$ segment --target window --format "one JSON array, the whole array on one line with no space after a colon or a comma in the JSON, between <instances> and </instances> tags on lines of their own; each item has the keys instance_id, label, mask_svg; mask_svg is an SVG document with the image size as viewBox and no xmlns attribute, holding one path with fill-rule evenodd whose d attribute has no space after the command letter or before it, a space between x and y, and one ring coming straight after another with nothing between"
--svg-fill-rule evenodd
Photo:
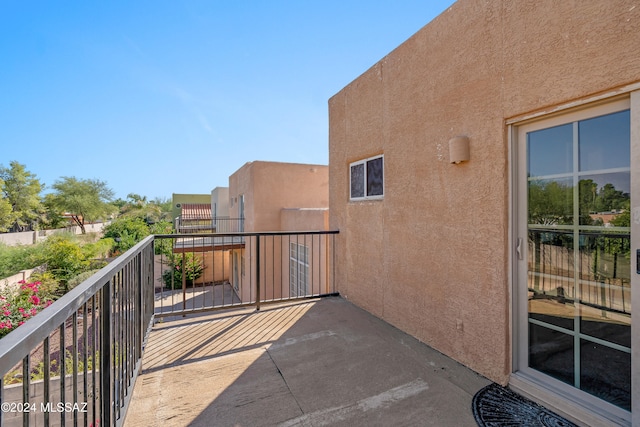
<instances>
[{"instance_id":1,"label":"window","mask_svg":"<svg viewBox=\"0 0 640 427\"><path fill-rule=\"evenodd\" d=\"M373 157L355 162L350 164L350 200L382 199L384 194L384 176L383 155Z\"/></svg>"},{"instance_id":2,"label":"window","mask_svg":"<svg viewBox=\"0 0 640 427\"><path fill-rule=\"evenodd\" d=\"M308 247L297 243L292 242L290 245L290 297L303 296L307 295L307 288L309 273L309 258Z\"/></svg>"}]
</instances>

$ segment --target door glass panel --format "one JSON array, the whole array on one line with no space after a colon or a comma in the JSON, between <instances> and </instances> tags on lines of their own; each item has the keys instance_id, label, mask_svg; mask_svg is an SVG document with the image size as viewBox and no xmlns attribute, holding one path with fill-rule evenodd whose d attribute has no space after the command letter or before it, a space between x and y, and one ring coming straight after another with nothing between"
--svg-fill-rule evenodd
<instances>
[{"instance_id":1,"label":"door glass panel","mask_svg":"<svg viewBox=\"0 0 640 427\"><path fill-rule=\"evenodd\" d=\"M630 110L620 112L585 120L579 122L580 156L580 170L597 170L624 167L628 167L630 159Z\"/></svg>"},{"instance_id":2,"label":"door glass panel","mask_svg":"<svg viewBox=\"0 0 640 427\"><path fill-rule=\"evenodd\" d=\"M528 155L529 165L528 172L530 177L568 173L572 171L573 157L573 135L572 124L567 124L528 133L527 137L528 141Z\"/></svg>"},{"instance_id":3,"label":"door glass panel","mask_svg":"<svg viewBox=\"0 0 640 427\"><path fill-rule=\"evenodd\" d=\"M608 340L614 343L630 347L631 304L630 267L630 235L625 233L585 232L580 232L580 270L579 301L582 305L580 314L582 321L582 333ZM628 328L627 332L621 332L619 328ZM596 325L592 322L602 322ZM614 328L610 325L619 325Z\"/></svg>"},{"instance_id":4,"label":"door glass panel","mask_svg":"<svg viewBox=\"0 0 640 427\"><path fill-rule=\"evenodd\" d=\"M631 384L629 380L631 376L631 365L629 355L625 352L585 340L581 340L581 357L580 388L585 391L613 404L629 411L631 410Z\"/></svg>"},{"instance_id":5,"label":"door glass panel","mask_svg":"<svg viewBox=\"0 0 640 427\"><path fill-rule=\"evenodd\" d=\"M630 113L625 110L526 133L527 227L528 241L527 264L528 326L528 367L594 395L626 410L630 409L631 332L630 157Z\"/></svg>"},{"instance_id":6,"label":"door glass panel","mask_svg":"<svg viewBox=\"0 0 640 427\"><path fill-rule=\"evenodd\" d=\"M529 233L528 302L530 318L567 329L572 330L574 326L575 309L574 304L575 293L574 282L574 274L575 270L573 252L573 236L571 232L555 232L545 229L538 229L530 228Z\"/></svg>"},{"instance_id":7,"label":"door glass panel","mask_svg":"<svg viewBox=\"0 0 640 427\"><path fill-rule=\"evenodd\" d=\"M529 366L568 384L573 384L575 376L574 363L574 336L537 325L533 323L529 325Z\"/></svg>"},{"instance_id":8,"label":"door glass panel","mask_svg":"<svg viewBox=\"0 0 640 427\"><path fill-rule=\"evenodd\" d=\"M529 224L550 225L560 225L573 224L573 187L571 178L549 179L539 179L531 178L528 187Z\"/></svg>"},{"instance_id":9,"label":"door glass panel","mask_svg":"<svg viewBox=\"0 0 640 427\"><path fill-rule=\"evenodd\" d=\"M579 183L579 195L580 225L601 226L607 227L616 226L630 227L630 172L626 172L609 173L590 175L581 175Z\"/></svg>"}]
</instances>

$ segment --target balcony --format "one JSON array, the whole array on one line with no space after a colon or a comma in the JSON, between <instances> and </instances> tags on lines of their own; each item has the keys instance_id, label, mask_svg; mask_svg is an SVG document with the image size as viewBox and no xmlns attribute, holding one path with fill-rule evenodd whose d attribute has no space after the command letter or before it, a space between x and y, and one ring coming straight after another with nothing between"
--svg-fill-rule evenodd
<instances>
[{"instance_id":1,"label":"balcony","mask_svg":"<svg viewBox=\"0 0 640 427\"><path fill-rule=\"evenodd\" d=\"M156 324L150 334L142 365L142 372L136 384L124 427L149 426L309 426L338 425L383 426L402 425L477 426L472 413L472 398L488 381L404 333L337 296L269 305L258 311L252 308L230 310L211 315L182 319Z\"/></svg>"},{"instance_id":2,"label":"balcony","mask_svg":"<svg viewBox=\"0 0 640 427\"><path fill-rule=\"evenodd\" d=\"M334 274L334 239L337 232L304 232L296 233L220 233L210 246L202 235L152 235L0 341L0 370L3 375L0 399L6 411L0 412L1 426L38 425L130 426L149 425L382 425L423 423L437 425L475 426L471 406L472 396L489 381L337 296ZM203 267L199 277L189 278L185 268L194 260Z\"/></svg>"},{"instance_id":3,"label":"balcony","mask_svg":"<svg viewBox=\"0 0 640 427\"><path fill-rule=\"evenodd\" d=\"M216 217L207 217L185 216L181 215L175 219L174 227L177 232L181 234L198 233L219 233L244 232L244 218Z\"/></svg>"}]
</instances>

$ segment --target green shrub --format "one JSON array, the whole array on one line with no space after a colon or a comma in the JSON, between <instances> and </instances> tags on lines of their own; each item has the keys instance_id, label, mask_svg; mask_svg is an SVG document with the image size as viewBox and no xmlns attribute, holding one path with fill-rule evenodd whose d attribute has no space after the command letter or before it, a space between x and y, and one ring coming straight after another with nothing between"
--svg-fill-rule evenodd
<instances>
[{"instance_id":1,"label":"green shrub","mask_svg":"<svg viewBox=\"0 0 640 427\"><path fill-rule=\"evenodd\" d=\"M57 279L64 285L72 277L88 269L90 264L86 259L80 246L62 235L55 235L48 238L43 245L42 262L38 264L46 264L46 269Z\"/></svg>"},{"instance_id":2,"label":"green shrub","mask_svg":"<svg viewBox=\"0 0 640 427\"><path fill-rule=\"evenodd\" d=\"M172 251L173 243L173 239L156 239L154 242L154 251L156 255L164 255L168 257L171 255ZM160 221L150 226L150 232L155 235L160 234L173 234L173 227L171 222L165 221Z\"/></svg>"},{"instance_id":3,"label":"green shrub","mask_svg":"<svg viewBox=\"0 0 640 427\"><path fill-rule=\"evenodd\" d=\"M173 255L168 262L169 269L165 270L162 275L162 279L165 286L171 289L182 289L183 256L184 254L184 271L187 285L192 285L195 280L201 276L204 270L204 266L201 258L192 253L186 253Z\"/></svg>"},{"instance_id":4,"label":"green shrub","mask_svg":"<svg viewBox=\"0 0 640 427\"><path fill-rule=\"evenodd\" d=\"M113 250L113 254L117 255L125 252L150 234L147 224L140 218L134 218L122 217L115 220L110 224L104 228L104 238L112 238L115 242Z\"/></svg>"},{"instance_id":5,"label":"green shrub","mask_svg":"<svg viewBox=\"0 0 640 427\"><path fill-rule=\"evenodd\" d=\"M25 246L21 245L15 246L8 246L0 243L0 278L7 277L18 273L22 270L33 268L40 265L31 261L35 258L38 258L38 253L42 252L41 244Z\"/></svg>"},{"instance_id":6,"label":"green shrub","mask_svg":"<svg viewBox=\"0 0 640 427\"><path fill-rule=\"evenodd\" d=\"M53 299L57 299L62 294L59 281L49 272L46 271L34 273L30 276L29 281L34 282L39 282L40 284L39 288L41 293L43 297Z\"/></svg>"},{"instance_id":7,"label":"green shrub","mask_svg":"<svg viewBox=\"0 0 640 427\"><path fill-rule=\"evenodd\" d=\"M70 290L74 288L92 276L101 269L99 269L98 267L98 269L94 269L86 271L83 272L73 277L68 280L67 285L68 290Z\"/></svg>"},{"instance_id":8,"label":"green shrub","mask_svg":"<svg viewBox=\"0 0 640 427\"><path fill-rule=\"evenodd\" d=\"M113 238L104 238L95 242L86 244L82 246L82 250L86 259L104 259L108 257L112 252L115 246L115 242Z\"/></svg>"}]
</instances>

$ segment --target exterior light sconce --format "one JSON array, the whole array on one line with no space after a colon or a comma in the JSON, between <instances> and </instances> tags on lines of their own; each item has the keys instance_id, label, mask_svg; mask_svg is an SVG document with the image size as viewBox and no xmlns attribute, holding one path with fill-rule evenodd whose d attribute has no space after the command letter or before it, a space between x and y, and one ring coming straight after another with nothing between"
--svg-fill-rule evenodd
<instances>
[{"instance_id":1,"label":"exterior light sconce","mask_svg":"<svg viewBox=\"0 0 640 427\"><path fill-rule=\"evenodd\" d=\"M450 163L454 164L458 164L464 162L469 161L470 157L469 138L465 136L457 136L449 140L449 145Z\"/></svg>"}]
</instances>

